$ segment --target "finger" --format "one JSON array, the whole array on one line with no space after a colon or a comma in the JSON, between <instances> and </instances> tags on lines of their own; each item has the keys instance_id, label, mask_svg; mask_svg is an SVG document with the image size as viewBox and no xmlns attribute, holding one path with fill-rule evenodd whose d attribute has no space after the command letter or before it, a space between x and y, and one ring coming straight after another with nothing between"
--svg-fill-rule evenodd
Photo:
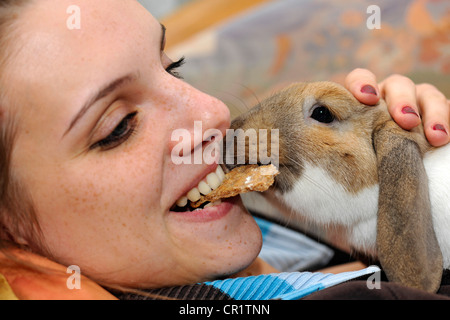
<instances>
[{"instance_id":1,"label":"finger","mask_svg":"<svg viewBox=\"0 0 450 320\"><path fill-rule=\"evenodd\" d=\"M354 70L346 77L345 82L345 87L355 96L357 100L367 105L374 105L378 103L380 97L379 92L376 76L371 72L365 69L358 68Z\"/></svg>"},{"instance_id":2,"label":"finger","mask_svg":"<svg viewBox=\"0 0 450 320\"><path fill-rule=\"evenodd\" d=\"M410 130L420 124L421 122L420 114L417 102L416 91L416 86L409 78L399 75L392 75L382 82L380 85L381 94L384 98L387 104L389 112L397 124L405 130Z\"/></svg>"},{"instance_id":3,"label":"finger","mask_svg":"<svg viewBox=\"0 0 450 320\"><path fill-rule=\"evenodd\" d=\"M417 86L417 100L422 111L422 117L425 134L431 145L438 147L446 144L450 142L449 134L450 130L450 103L442 93L435 87L429 84L422 84Z\"/></svg>"}]
</instances>

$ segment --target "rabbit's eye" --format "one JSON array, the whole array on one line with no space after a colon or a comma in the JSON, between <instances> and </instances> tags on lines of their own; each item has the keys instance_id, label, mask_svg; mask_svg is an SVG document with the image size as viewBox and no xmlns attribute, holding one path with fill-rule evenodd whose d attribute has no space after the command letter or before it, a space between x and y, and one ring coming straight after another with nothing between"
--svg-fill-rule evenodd
<instances>
[{"instance_id":1,"label":"rabbit's eye","mask_svg":"<svg viewBox=\"0 0 450 320\"><path fill-rule=\"evenodd\" d=\"M326 123L327 124L333 122L335 119L334 115L331 113L329 109L323 106L317 106L313 111L311 117L312 118L317 121L322 123Z\"/></svg>"}]
</instances>

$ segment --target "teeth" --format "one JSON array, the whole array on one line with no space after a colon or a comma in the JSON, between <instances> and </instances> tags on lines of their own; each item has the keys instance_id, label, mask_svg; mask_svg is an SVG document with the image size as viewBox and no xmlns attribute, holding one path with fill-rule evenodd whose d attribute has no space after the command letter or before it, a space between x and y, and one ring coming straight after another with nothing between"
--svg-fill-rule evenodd
<instances>
[{"instance_id":1,"label":"teeth","mask_svg":"<svg viewBox=\"0 0 450 320\"><path fill-rule=\"evenodd\" d=\"M191 202L195 202L199 200L201 197L201 195L198 189L199 188L193 188L192 190L188 192L187 197Z\"/></svg>"},{"instance_id":2,"label":"teeth","mask_svg":"<svg viewBox=\"0 0 450 320\"><path fill-rule=\"evenodd\" d=\"M209 184L203 181L201 181L198 186L198 188L201 194L205 195L209 194L212 190L212 189Z\"/></svg>"},{"instance_id":3,"label":"teeth","mask_svg":"<svg viewBox=\"0 0 450 320\"><path fill-rule=\"evenodd\" d=\"M204 206L204 208L210 207L218 205L222 203L221 200L219 200L213 203L209 203Z\"/></svg>"},{"instance_id":4,"label":"teeth","mask_svg":"<svg viewBox=\"0 0 450 320\"><path fill-rule=\"evenodd\" d=\"M225 174L223 170L219 165L216 171L216 173L220 180L223 182L223 181L225 178Z\"/></svg>"},{"instance_id":5,"label":"teeth","mask_svg":"<svg viewBox=\"0 0 450 320\"><path fill-rule=\"evenodd\" d=\"M225 178L225 173L219 165L215 172L211 173L207 175L206 180L200 182L197 187L191 190L184 196L179 199L175 204L179 207L183 207L187 205L188 201L194 202L198 201L201 197L201 195L205 195L209 194L212 190L217 189L221 184ZM217 203L209 204L205 207L219 204L222 202L218 201Z\"/></svg>"},{"instance_id":6,"label":"teeth","mask_svg":"<svg viewBox=\"0 0 450 320\"><path fill-rule=\"evenodd\" d=\"M222 182L216 173L212 173L208 175L206 179L207 179L207 183L213 190L218 188Z\"/></svg>"},{"instance_id":7,"label":"teeth","mask_svg":"<svg viewBox=\"0 0 450 320\"><path fill-rule=\"evenodd\" d=\"M176 202L176 204L178 207L182 207L186 206L188 202L188 198L185 196L181 198Z\"/></svg>"}]
</instances>

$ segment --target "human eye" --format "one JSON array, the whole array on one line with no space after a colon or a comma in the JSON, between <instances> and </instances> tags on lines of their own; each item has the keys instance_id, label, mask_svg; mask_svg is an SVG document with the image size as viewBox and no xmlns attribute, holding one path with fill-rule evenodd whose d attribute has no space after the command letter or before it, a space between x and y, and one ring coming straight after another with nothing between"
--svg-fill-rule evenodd
<instances>
[{"instance_id":1,"label":"human eye","mask_svg":"<svg viewBox=\"0 0 450 320\"><path fill-rule=\"evenodd\" d=\"M173 76L179 79L182 79L182 77L178 71L176 70L178 69L183 65L185 64L185 57L182 57L182 58L175 62L172 62L166 69L167 72Z\"/></svg>"},{"instance_id":2,"label":"human eye","mask_svg":"<svg viewBox=\"0 0 450 320\"><path fill-rule=\"evenodd\" d=\"M137 117L138 111L126 115L122 120L107 137L101 140L94 144L90 148L91 150L99 148L103 151L106 151L114 148L118 146L126 141L132 136L135 131L137 127Z\"/></svg>"}]
</instances>

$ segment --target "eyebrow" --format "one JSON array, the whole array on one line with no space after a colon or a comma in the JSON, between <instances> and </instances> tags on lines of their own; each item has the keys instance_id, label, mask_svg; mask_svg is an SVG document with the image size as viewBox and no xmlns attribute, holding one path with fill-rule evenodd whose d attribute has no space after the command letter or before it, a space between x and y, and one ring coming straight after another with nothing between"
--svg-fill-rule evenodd
<instances>
[{"instance_id":1,"label":"eyebrow","mask_svg":"<svg viewBox=\"0 0 450 320\"><path fill-rule=\"evenodd\" d=\"M107 96L113 92L127 83L132 81L139 77L137 74L130 74L119 78L110 83L101 89L91 98L87 101L74 118L71 123L69 127L65 132L63 137L69 133L70 131L95 103Z\"/></svg>"},{"instance_id":2,"label":"eyebrow","mask_svg":"<svg viewBox=\"0 0 450 320\"><path fill-rule=\"evenodd\" d=\"M100 90L91 98L86 102L79 112L74 118L71 122L69 127L64 134L63 137L67 135L79 121L95 103L107 96L125 84L134 80L138 78L138 74L131 74L124 76L117 79L112 82L104 87ZM164 50L166 38L166 28L163 24L159 24L161 25L161 30L160 51Z\"/></svg>"}]
</instances>

